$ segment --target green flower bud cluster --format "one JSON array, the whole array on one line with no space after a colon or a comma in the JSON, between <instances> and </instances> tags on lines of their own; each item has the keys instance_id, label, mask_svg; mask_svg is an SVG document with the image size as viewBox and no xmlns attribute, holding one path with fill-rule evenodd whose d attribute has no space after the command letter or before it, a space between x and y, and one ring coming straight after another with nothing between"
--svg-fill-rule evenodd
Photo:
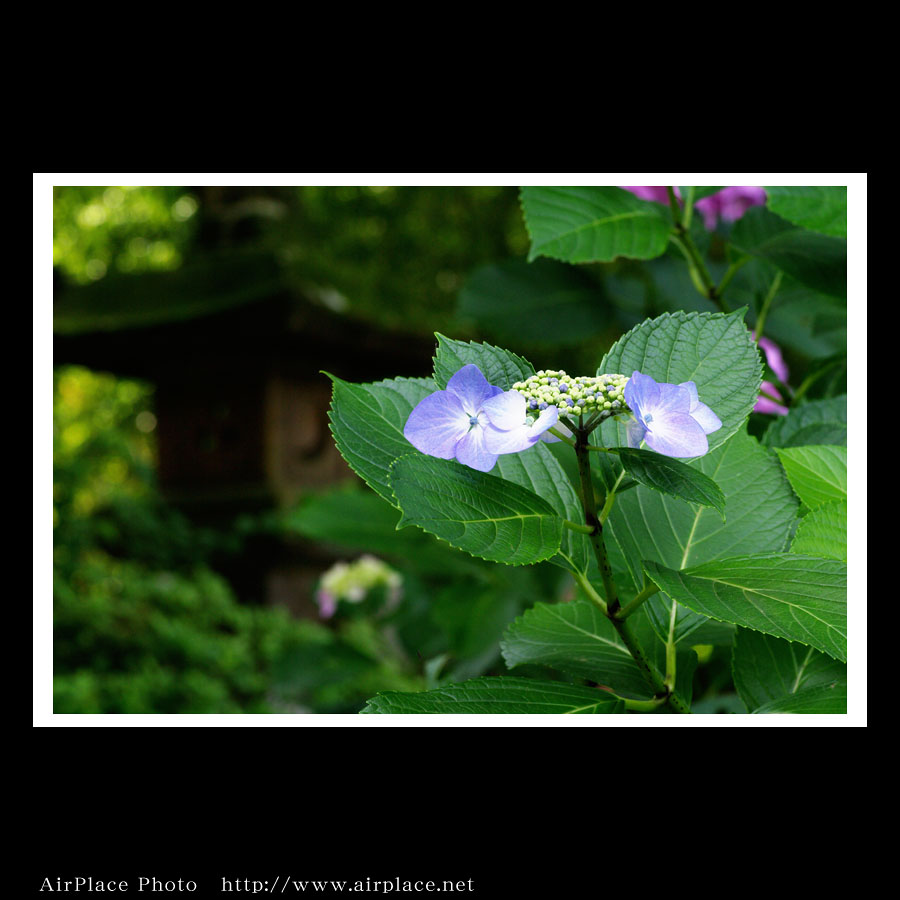
<instances>
[{"instance_id":1,"label":"green flower bud cluster","mask_svg":"<svg viewBox=\"0 0 900 900\"><path fill-rule=\"evenodd\" d=\"M624 399L624 389L629 377L618 374L605 374L597 376L569 376L565 371L541 370L524 381L513 384L513 388L525 397L529 415L536 415L550 406L557 406L560 416L575 417L599 414L601 419L629 411Z\"/></svg>"}]
</instances>

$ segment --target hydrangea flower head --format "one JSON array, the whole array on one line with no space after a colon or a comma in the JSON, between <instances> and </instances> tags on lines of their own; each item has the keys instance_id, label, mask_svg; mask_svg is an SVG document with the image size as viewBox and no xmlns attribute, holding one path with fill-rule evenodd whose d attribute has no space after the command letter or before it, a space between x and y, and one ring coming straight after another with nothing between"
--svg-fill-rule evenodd
<instances>
[{"instance_id":1,"label":"hydrangea flower head","mask_svg":"<svg viewBox=\"0 0 900 900\"><path fill-rule=\"evenodd\" d=\"M330 618L335 614L340 600L354 605L361 603L370 591L379 587L385 588L388 606L394 606L402 598L402 577L381 560L366 553L353 563L339 562L332 566L322 577L315 595L321 618Z\"/></svg>"},{"instance_id":2,"label":"hydrangea flower head","mask_svg":"<svg viewBox=\"0 0 900 900\"><path fill-rule=\"evenodd\" d=\"M638 447L643 440L652 450L667 456L685 458L703 456L708 450L707 435L719 429L722 423L708 406L700 402L696 385L693 381L679 384L658 383L651 377L635 371L624 388L624 397L636 420L628 426L629 446Z\"/></svg>"},{"instance_id":3,"label":"hydrangea flower head","mask_svg":"<svg viewBox=\"0 0 900 900\"><path fill-rule=\"evenodd\" d=\"M491 385L477 366L469 364L457 371L448 382L446 390L437 391L422 400L412 411L404 428L404 435L415 448L428 455L444 459L455 459L464 465L482 472L490 472L501 454L520 452L532 447L546 430L557 422L558 412L556 407L548 407L532 422L528 421L525 397L516 390L504 391L499 387Z\"/></svg>"}]
</instances>

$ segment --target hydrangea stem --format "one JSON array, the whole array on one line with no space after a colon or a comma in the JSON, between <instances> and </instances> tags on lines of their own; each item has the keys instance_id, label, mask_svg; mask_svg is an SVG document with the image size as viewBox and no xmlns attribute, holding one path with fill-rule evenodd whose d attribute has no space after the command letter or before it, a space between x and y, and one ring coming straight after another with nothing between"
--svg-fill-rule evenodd
<instances>
[{"instance_id":1,"label":"hydrangea stem","mask_svg":"<svg viewBox=\"0 0 900 900\"><path fill-rule=\"evenodd\" d=\"M722 291L735 272L728 270L720 286L716 286L694 243L689 230L689 218L687 224L683 221L680 208L673 187L668 186L667 190L674 223L674 228L670 238L675 245L679 247L688 264L691 277L699 293L717 304L723 312L728 313L732 311L722 296Z\"/></svg>"},{"instance_id":2,"label":"hydrangea stem","mask_svg":"<svg viewBox=\"0 0 900 900\"><path fill-rule=\"evenodd\" d=\"M653 582L647 582L641 592L634 597L626 606L622 607L616 615L617 619L624 620L634 612L650 597L659 592L659 588Z\"/></svg>"},{"instance_id":3,"label":"hydrangea stem","mask_svg":"<svg viewBox=\"0 0 900 900\"><path fill-rule=\"evenodd\" d=\"M782 272L779 270L776 274L763 302L756 322L755 332L757 343L763 334L764 327L768 312L775 295L779 289L782 279Z\"/></svg>"},{"instance_id":4,"label":"hydrangea stem","mask_svg":"<svg viewBox=\"0 0 900 900\"><path fill-rule=\"evenodd\" d=\"M596 498L591 477L589 452L587 448L587 432L579 429L575 434L575 448L581 485L582 501L586 525L590 527L589 537L598 565L606 599L600 597L584 576L575 576L577 580L615 628L620 638L654 692L654 700L658 700L660 705L665 701L675 712L690 713L689 707L660 674L647 657L643 649L633 634L628 623L620 615L621 607L603 537L603 527L597 513Z\"/></svg>"},{"instance_id":5,"label":"hydrangea stem","mask_svg":"<svg viewBox=\"0 0 900 900\"><path fill-rule=\"evenodd\" d=\"M552 434L558 438L565 443L573 447L575 446L575 441L554 427L549 427L548 432Z\"/></svg>"}]
</instances>

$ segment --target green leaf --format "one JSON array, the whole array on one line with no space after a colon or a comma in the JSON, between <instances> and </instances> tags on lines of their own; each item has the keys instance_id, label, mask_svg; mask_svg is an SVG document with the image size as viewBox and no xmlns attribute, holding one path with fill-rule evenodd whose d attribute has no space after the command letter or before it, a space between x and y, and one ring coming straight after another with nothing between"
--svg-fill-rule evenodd
<instances>
[{"instance_id":1,"label":"green leaf","mask_svg":"<svg viewBox=\"0 0 900 900\"><path fill-rule=\"evenodd\" d=\"M847 560L847 501L834 501L818 507L809 512L801 521L791 546L792 552L806 555Z\"/></svg>"},{"instance_id":2,"label":"green leaf","mask_svg":"<svg viewBox=\"0 0 900 900\"><path fill-rule=\"evenodd\" d=\"M508 627L501 644L503 657L510 668L526 664L539 664L573 676L588 679L608 687L620 695L639 699L648 697L652 693L643 675L613 626L594 604L584 599L556 604L538 603Z\"/></svg>"},{"instance_id":3,"label":"green leaf","mask_svg":"<svg viewBox=\"0 0 900 900\"><path fill-rule=\"evenodd\" d=\"M730 239L733 246L746 253L763 258L800 282L830 295L846 299L847 283L847 249L845 240L798 228L763 207L753 207L735 224Z\"/></svg>"},{"instance_id":4,"label":"green leaf","mask_svg":"<svg viewBox=\"0 0 900 900\"><path fill-rule=\"evenodd\" d=\"M811 646L841 661L846 661L846 565L837 560L808 557L788 553L720 559L702 565L676 571L650 561L645 562L645 569L650 579L680 603L704 615Z\"/></svg>"},{"instance_id":5,"label":"green leaf","mask_svg":"<svg viewBox=\"0 0 900 900\"><path fill-rule=\"evenodd\" d=\"M619 256L641 259L649 259L659 256L665 251L671 226L666 209L658 204L648 203L617 187L522 187L521 198L526 227L531 238L530 261L541 255L572 263L611 261Z\"/></svg>"},{"instance_id":6,"label":"green leaf","mask_svg":"<svg viewBox=\"0 0 900 900\"><path fill-rule=\"evenodd\" d=\"M744 309L730 314L677 312L646 321L631 330L615 343L600 364L597 374L623 374L630 377L635 370L650 376L658 382L679 383L693 381L697 387L700 401L709 406L723 423L721 428L708 436L710 450L719 446L740 429L756 402L762 373L762 365L758 349L743 321ZM616 442L605 446L627 446L624 426L620 425ZM610 430L604 429L604 439L610 437Z\"/></svg>"},{"instance_id":7,"label":"green leaf","mask_svg":"<svg viewBox=\"0 0 900 900\"><path fill-rule=\"evenodd\" d=\"M725 520L711 508L694 508L674 498L660 494L641 485L618 496L604 530L618 586L626 599L639 591L643 584L643 560L650 559L676 570L738 553L761 553L785 551L799 506L776 456L744 432L705 456L686 464L716 482L724 497ZM649 599L643 607L662 638L668 635L672 599L660 594ZM710 620L681 606L677 609L675 636L677 643L692 637L694 632ZM602 477L609 488L619 474L607 461L616 459L612 455L598 454Z\"/></svg>"},{"instance_id":8,"label":"green leaf","mask_svg":"<svg viewBox=\"0 0 900 900\"><path fill-rule=\"evenodd\" d=\"M790 409L787 415L777 417L763 435L762 442L768 446L785 448L809 445L846 445L847 437L847 398L845 394L837 397L811 401Z\"/></svg>"},{"instance_id":9,"label":"green leaf","mask_svg":"<svg viewBox=\"0 0 900 900\"><path fill-rule=\"evenodd\" d=\"M819 233L840 238L847 238L847 186L811 186L807 187L785 186L766 187L768 208L781 217L795 224Z\"/></svg>"},{"instance_id":10,"label":"green leaf","mask_svg":"<svg viewBox=\"0 0 900 900\"><path fill-rule=\"evenodd\" d=\"M518 453L504 454L499 457L494 473L501 478L519 485L543 499L552 507L560 518L576 522L582 522L583 512L579 496L562 466L546 443L539 442L528 450ZM584 574L588 571L594 554L586 535L564 528L559 552L551 561L567 569Z\"/></svg>"},{"instance_id":11,"label":"green leaf","mask_svg":"<svg viewBox=\"0 0 900 900\"><path fill-rule=\"evenodd\" d=\"M472 319L491 334L511 341L538 344L572 344L597 335L610 323L610 313L601 287L581 269L548 259L539 259L530 264L522 260L511 260L481 267L472 274L459 294L458 314Z\"/></svg>"},{"instance_id":12,"label":"green leaf","mask_svg":"<svg viewBox=\"0 0 900 900\"><path fill-rule=\"evenodd\" d=\"M472 364L477 365L490 384L500 387L505 391L511 389L512 384L518 381L523 381L535 373L533 366L522 358L511 352L485 343L465 342L448 338L437 333L438 346L434 360L434 379L440 389L446 389L447 383L454 374L465 365Z\"/></svg>"},{"instance_id":13,"label":"green leaf","mask_svg":"<svg viewBox=\"0 0 900 900\"><path fill-rule=\"evenodd\" d=\"M562 520L546 501L522 487L464 466L453 460L445 460L415 454L399 458L391 467L390 484L403 515L398 526L417 525L426 531L475 556L512 565L521 565L545 560L558 552L562 536Z\"/></svg>"},{"instance_id":14,"label":"green leaf","mask_svg":"<svg viewBox=\"0 0 900 900\"><path fill-rule=\"evenodd\" d=\"M727 289L728 302L734 307L746 306L759 312L778 274L782 277L773 301L772 312L766 320L766 334L784 348L790 348L805 356L814 357L828 356L846 348L846 300L817 291L781 272L774 265L759 257L755 257L740 268Z\"/></svg>"},{"instance_id":15,"label":"green leaf","mask_svg":"<svg viewBox=\"0 0 900 900\"><path fill-rule=\"evenodd\" d=\"M485 578L485 565L415 529L405 529L398 534L399 510L371 491L354 485L331 488L323 493L304 496L298 504L278 515L277 524L287 532L356 552L368 551L401 563L406 571L446 575L450 573L473 578Z\"/></svg>"},{"instance_id":16,"label":"green leaf","mask_svg":"<svg viewBox=\"0 0 900 900\"><path fill-rule=\"evenodd\" d=\"M432 380L421 378L412 379L400 378L372 384L351 384L329 374L333 384L333 397L329 413L330 427L339 451L350 467L382 497L393 505L397 505L389 483L389 470L394 461L401 456L415 451L403 434L403 429L412 410L420 401L438 389Z\"/></svg>"},{"instance_id":17,"label":"green leaf","mask_svg":"<svg viewBox=\"0 0 900 900\"><path fill-rule=\"evenodd\" d=\"M725 497L718 485L710 478L695 468L676 459L643 449L619 448L617 454L626 472L635 480L655 490L701 506L715 508L725 520Z\"/></svg>"},{"instance_id":18,"label":"green leaf","mask_svg":"<svg viewBox=\"0 0 900 900\"><path fill-rule=\"evenodd\" d=\"M831 684L805 689L794 694L774 700L752 711L756 714L847 714L847 685L836 682Z\"/></svg>"},{"instance_id":19,"label":"green leaf","mask_svg":"<svg viewBox=\"0 0 900 900\"><path fill-rule=\"evenodd\" d=\"M434 690L418 693L385 692L370 700L361 713L381 714L607 714L624 712L624 702L603 691L559 682L547 682L529 679L504 677L484 677Z\"/></svg>"},{"instance_id":20,"label":"green leaf","mask_svg":"<svg viewBox=\"0 0 900 900\"><path fill-rule=\"evenodd\" d=\"M738 628L735 637L733 657L733 670L735 686L748 711L766 711L759 708L799 696L812 688L826 687L830 689L838 683L846 688L847 666L812 648L744 628ZM818 710L797 708L797 712Z\"/></svg>"},{"instance_id":21,"label":"green leaf","mask_svg":"<svg viewBox=\"0 0 900 900\"><path fill-rule=\"evenodd\" d=\"M776 450L792 487L803 503L811 509L833 501L847 500L847 450L844 446L810 445Z\"/></svg>"}]
</instances>

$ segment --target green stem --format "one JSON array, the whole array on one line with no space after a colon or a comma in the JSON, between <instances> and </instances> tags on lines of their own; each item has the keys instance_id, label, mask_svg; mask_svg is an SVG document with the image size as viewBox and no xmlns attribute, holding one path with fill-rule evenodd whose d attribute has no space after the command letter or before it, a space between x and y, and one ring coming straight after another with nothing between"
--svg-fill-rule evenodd
<instances>
[{"instance_id":1,"label":"green stem","mask_svg":"<svg viewBox=\"0 0 900 900\"><path fill-rule=\"evenodd\" d=\"M695 188L694 186L688 186L684 204L684 210L682 220L685 229L689 230L691 222L694 202Z\"/></svg>"},{"instance_id":2,"label":"green stem","mask_svg":"<svg viewBox=\"0 0 900 900\"><path fill-rule=\"evenodd\" d=\"M762 335L767 315L773 299L779 288L782 280L782 272L778 271L775 276L768 292L764 300L756 323L755 334L757 343Z\"/></svg>"},{"instance_id":3,"label":"green stem","mask_svg":"<svg viewBox=\"0 0 900 900\"><path fill-rule=\"evenodd\" d=\"M581 430L576 437L576 449L586 525L590 526L590 540L599 566L607 607L607 616L615 615L620 606L612 573L602 536L602 524L597 513L596 500L590 470L590 458L586 449L586 434Z\"/></svg>"},{"instance_id":4,"label":"green stem","mask_svg":"<svg viewBox=\"0 0 900 900\"><path fill-rule=\"evenodd\" d=\"M658 708L666 702L665 696L655 698L648 700L636 700L628 698L621 698L624 702L626 710L630 710L642 712L651 712Z\"/></svg>"},{"instance_id":5,"label":"green stem","mask_svg":"<svg viewBox=\"0 0 900 900\"><path fill-rule=\"evenodd\" d=\"M558 430L554 427L552 427L546 430L550 433L557 437L564 442L570 446L575 447L575 441Z\"/></svg>"},{"instance_id":6,"label":"green stem","mask_svg":"<svg viewBox=\"0 0 900 900\"><path fill-rule=\"evenodd\" d=\"M677 712L690 713L689 707L665 682L663 678L647 657L643 649L631 631L628 623L619 619L616 615L621 608L602 534L603 527L597 515L596 502L590 470L590 458L587 448L587 434L583 429L576 432L576 444L575 448L581 485L585 523L592 528L590 540L598 565L605 595L605 600L599 597L584 575L575 572L576 580L613 625L623 643L653 690L656 697L667 703Z\"/></svg>"},{"instance_id":7,"label":"green stem","mask_svg":"<svg viewBox=\"0 0 900 900\"><path fill-rule=\"evenodd\" d=\"M573 570L572 573L576 581L589 598L602 612L606 617L607 613L607 607L606 603L583 573Z\"/></svg>"},{"instance_id":8,"label":"green stem","mask_svg":"<svg viewBox=\"0 0 900 900\"><path fill-rule=\"evenodd\" d=\"M805 394L814 383L840 365L844 364L844 360L833 360L832 362L809 374L791 396L787 402L787 406L794 406Z\"/></svg>"},{"instance_id":9,"label":"green stem","mask_svg":"<svg viewBox=\"0 0 900 900\"><path fill-rule=\"evenodd\" d=\"M611 490L609 492L603 507L599 515L599 521L601 526L605 524L612 509L617 491L625 475L625 470L623 468Z\"/></svg>"},{"instance_id":10,"label":"green stem","mask_svg":"<svg viewBox=\"0 0 900 900\"><path fill-rule=\"evenodd\" d=\"M746 255L741 257L732 264L726 272L716 289L717 294L721 297L730 282L738 270L746 264L752 258Z\"/></svg>"},{"instance_id":11,"label":"green stem","mask_svg":"<svg viewBox=\"0 0 900 900\"><path fill-rule=\"evenodd\" d=\"M669 239L678 246L688 262L689 270L692 280L699 293L717 304L723 312L730 313L731 309L721 295L702 259L682 218L681 212L673 187L667 186L670 206L673 215L674 229Z\"/></svg>"},{"instance_id":12,"label":"green stem","mask_svg":"<svg viewBox=\"0 0 900 900\"><path fill-rule=\"evenodd\" d=\"M691 254L686 245L678 234L673 232L669 237L670 241L680 249L688 264L689 273L692 281L699 294L705 297L709 296L709 289L704 283L700 276L692 258Z\"/></svg>"},{"instance_id":13,"label":"green stem","mask_svg":"<svg viewBox=\"0 0 900 900\"><path fill-rule=\"evenodd\" d=\"M669 691L674 691L675 686L677 659L676 645L674 635L677 612L677 604L675 600L672 600L670 615L669 629L666 646L666 673L664 683L666 687Z\"/></svg>"},{"instance_id":14,"label":"green stem","mask_svg":"<svg viewBox=\"0 0 900 900\"><path fill-rule=\"evenodd\" d=\"M575 532L591 535L593 531L590 525L583 525L566 520L563 520L564 526Z\"/></svg>"},{"instance_id":15,"label":"green stem","mask_svg":"<svg viewBox=\"0 0 900 900\"><path fill-rule=\"evenodd\" d=\"M659 588L651 582L647 582L642 590L624 607L620 609L616 616L619 620L624 620L634 612L650 597L659 592Z\"/></svg>"},{"instance_id":16,"label":"green stem","mask_svg":"<svg viewBox=\"0 0 900 900\"><path fill-rule=\"evenodd\" d=\"M667 191L671 212L672 210L673 220L677 227L684 227L682 221L682 211L675 193L673 186L667 186Z\"/></svg>"}]
</instances>

